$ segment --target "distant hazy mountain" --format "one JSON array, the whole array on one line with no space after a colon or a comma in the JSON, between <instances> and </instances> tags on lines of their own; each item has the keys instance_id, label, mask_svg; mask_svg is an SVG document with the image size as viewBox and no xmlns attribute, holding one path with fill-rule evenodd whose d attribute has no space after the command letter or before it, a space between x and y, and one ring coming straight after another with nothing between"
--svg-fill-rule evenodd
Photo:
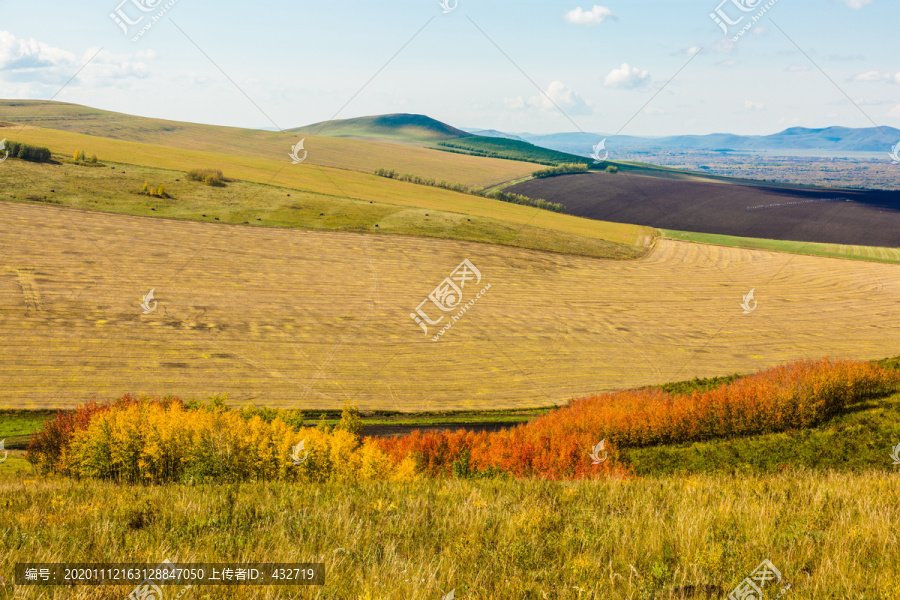
<instances>
[{"instance_id":1,"label":"distant hazy mountain","mask_svg":"<svg viewBox=\"0 0 900 600\"><path fill-rule=\"evenodd\" d=\"M545 135L519 134L522 138L536 145L564 152L589 156L592 145L607 137L607 146L612 152L616 148L632 150L647 149L719 151L732 150L768 151L817 150L838 152L855 151L883 152L900 142L900 129L884 126L880 128L859 128L831 127L819 129L796 127L787 129L779 133L763 136L743 136L731 134L689 135L662 137L608 136L604 134L564 133Z\"/></svg>"},{"instance_id":2,"label":"distant hazy mountain","mask_svg":"<svg viewBox=\"0 0 900 600\"><path fill-rule=\"evenodd\" d=\"M473 135L484 137L493 137L511 139L519 141L526 141L525 139L517 135L503 132L493 129L481 129L463 128L463 130Z\"/></svg>"}]
</instances>

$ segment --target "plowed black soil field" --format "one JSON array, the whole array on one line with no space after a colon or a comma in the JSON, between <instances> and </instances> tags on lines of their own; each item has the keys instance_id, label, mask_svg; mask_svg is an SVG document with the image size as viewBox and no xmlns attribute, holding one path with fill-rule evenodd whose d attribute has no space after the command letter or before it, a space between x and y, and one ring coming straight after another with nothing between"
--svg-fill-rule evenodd
<instances>
[{"instance_id":1,"label":"plowed black soil field","mask_svg":"<svg viewBox=\"0 0 900 600\"><path fill-rule=\"evenodd\" d=\"M508 191L563 204L570 214L599 220L651 226L666 229L770 239L888 247L900 247L900 191L854 190L785 185L674 174L653 174L637 171L615 173L590 173L533 180L511 187Z\"/></svg>"}]
</instances>

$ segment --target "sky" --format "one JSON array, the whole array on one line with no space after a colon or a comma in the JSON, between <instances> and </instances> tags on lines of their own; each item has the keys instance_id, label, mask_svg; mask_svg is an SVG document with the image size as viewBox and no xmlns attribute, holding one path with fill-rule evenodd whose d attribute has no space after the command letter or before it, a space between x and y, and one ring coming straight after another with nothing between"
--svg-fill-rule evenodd
<instances>
[{"instance_id":1,"label":"sky","mask_svg":"<svg viewBox=\"0 0 900 600\"><path fill-rule=\"evenodd\" d=\"M900 127L900 62L895 51L900 4L897 0L605 0L601 3L549 0L384 0L376 2L281 0L254 3L229 0L81 0L77 2L0 2L0 99L52 99L143 116L230 126L286 129L329 119L402 112L425 114L457 127L541 134L572 131L645 136L718 133L765 135L793 126Z\"/></svg>"}]
</instances>

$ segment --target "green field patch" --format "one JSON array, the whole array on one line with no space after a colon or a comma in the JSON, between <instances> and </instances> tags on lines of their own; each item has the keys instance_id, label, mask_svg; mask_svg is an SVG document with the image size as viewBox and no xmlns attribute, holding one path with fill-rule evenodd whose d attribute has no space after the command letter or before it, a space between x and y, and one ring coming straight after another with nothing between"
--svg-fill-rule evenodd
<instances>
[{"instance_id":1,"label":"green field patch","mask_svg":"<svg viewBox=\"0 0 900 600\"><path fill-rule=\"evenodd\" d=\"M613 242L528 225L520 226L494 218L440 210L417 208L235 180L220 188L190 179L185 172L110 162L107 169L83 169L73 164L41 165L17 160L6 164L0 174L0 200L38 203L123 214L258 226L297 228L317 230L401 234L481 242L601 258L631 259L643 255L643 250ZM146 183L153 189L163 185L169 197L165 198L138 193ZM477 198L479 202L495 202L489 199Z\"/></svg>"},{"instance_id":2,"label":"green field patch","mask_svg":"<svg viewBox=\"0 0 900 600\"><path fill-rule=\"evenodd\" d=\"M900 250L892 248L869 247L823 243L775 240L670 230L660 229L661 236L671 239L733 247L784 252L807 255L849 259L900 264Z\"/></svg>"}]
</instances>

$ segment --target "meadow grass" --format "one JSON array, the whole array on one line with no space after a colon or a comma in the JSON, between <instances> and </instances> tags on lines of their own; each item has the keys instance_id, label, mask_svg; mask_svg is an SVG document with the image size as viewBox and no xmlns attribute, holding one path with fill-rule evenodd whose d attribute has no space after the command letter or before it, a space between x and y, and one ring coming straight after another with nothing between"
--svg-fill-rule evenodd
<instances>
[{"instance_id":1,"label":"meadow grass","mask_svg":"<svg viewBox=\"0 0 900 600\"><path fill-rule=\"evenodd\" d=\"M224 562L229 561L322 562L326 573L323 587L194 587L181 598L441 599L453 589L457 599L720 599L768 558L792 586L787 597L801 600L843 599L894 600L900 595L900 559L896 528L900 513L900 473L880 469L857 473L790 469L773 475L738 474L572 482L449 479L355 485L259 483L228 485L123 486L105 482L46 479L8 471L0 464L0 558L1 588L12 598L9 577L16 562L162 562ZM15 588L15 598L125 598L129 587ZM766 592L773 598L780 586Z\"/></svg>"},{"instance_id":2,"label":"meadow grass","mask_svg":"<svg viewBox=\"0 0 900 600\"><path fill-rule=\"evenodd\" d=\"M511 232L527 226L535 237L541 237L541 230L566 234L591 238L633 247L642 252L650 245L656 234L653 228L599 221L550 212L437 188L426 187L376 176L372 173L375 169L391 165L379 164L364 173L346 169L304 163L292 165L291 160L199 151L96 137L62 131L27 129L14 129L17 138L25 142L43 144L65 157L80 148L97 155L106 163L141 166L168 170L219 169L230 179L297 190L338 199L388 204L426 212L433 210L455 213L461 218L482 217L501 221ZM484 188L505 181L472 181L457 172L433 174L434 170L424 165L406 165L404 171ZM13 177L23 161L4 162L0 175ZM342 213L340 205L335 203L334 212ZM242 198L241 205L253 198ZM509 178L521 177L521 172Z\"/></svg>"},{"instance_id":3,"label":"meadow grass","mask_svg":"<svg viewBox=\"0 0 900 600\"><path fill-rule=\"evenodd\" d=\"M0 200L30 202L115 213L213 222L246 224L254 226L409 235L473 241L603 258L635 258L645 253L645 249L562 231L512 223L491 217L471 216L449 210L413 208L388 202L373 202L262 184L234 181L217 188L193 180L185 172L120 164L112 168L85 168L75 164L37 165L23 161L10 161L0 172ZM163 184L170 198L158 198L137 194L145 183L153 189Z\"/></svg>"}]
</instances>

